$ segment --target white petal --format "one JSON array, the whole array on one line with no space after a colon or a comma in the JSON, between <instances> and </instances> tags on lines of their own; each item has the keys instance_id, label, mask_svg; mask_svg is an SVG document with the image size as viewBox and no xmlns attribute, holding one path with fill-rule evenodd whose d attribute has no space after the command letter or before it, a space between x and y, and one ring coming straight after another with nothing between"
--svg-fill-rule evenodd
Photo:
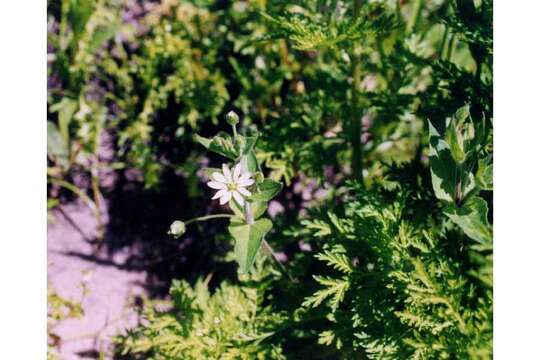
<instances>
[{"instance_id":1,"label":"white petal","mask_svg":"<svg viewBox=\"0 0 540 360\"><path fill-rule=\"evenodd\" d=\"M255 182L253 181L255 180L247 178L249 179L243 180L239 180L237 183L238 186L241 186L246 187L251 185Z\"/></svg>"},{"instance_id":2,"label":"white petal","mask_svg":"<svg viewBox=\"0 0 540 360\"><path fill-rule=\"evenodd\" d=\"M244 200L242 196L236 191L232 191L232 195L233 197L240 206L243 206L244 204Z\"/></svg>"},{"instance_id":3,"label":"white petal","mask_svg":"<svg viewBox=\"0 0 540 360\"><path fill-rule=\"evenodd\" d=\"M238 164L234 167L233 172L233 181L236 182L238 181L239 177L241 174L241 166L242 165Z\"/></svg>"},{"instance_id":4,"label":"white petal","mask_svg":"<svg viewBox=\"0 0 540 360\"><path fill-rule=\"evenodd\" d=\"M212 200L214 200L219 198L223 196L227 191L226 189L222 189L218 191L217 191L213 197L212 196Z\"/></svg>"},{"instance_id":5,"label":"white petal","mask_svg":"<svg viewBox=\"0 0 540 360\"><path fill-rule=\"evenodd\" d=\"M231 171L227 164L224 163L222 166L223 173L224 177L228 180L229 183L232 183L232 180Z\"/></svg>"},{"instance_id":6,"label":"white petal","mask_svg":"<svg viewBox=\"0 0 540 360\"><path fill-rule=\"evenodd\" d=\"M216 189L226 189L227 187L224 183L215 181L211 181L206 184L211 188Z\"/></svg>"},{"instance_id":7,"label":"white petal","mask_svg":"<svg viewBox=\"0 0 540 360\"><path fill-rule=\"evenodd\" d=\"M227 183L227 181L223 174L216 172L215 172L211 174L211 178L216 181L223 183Z\"/></svg>"},{"instance_id":8,"label":"white petal","mask_svg":"<svg viewBox=\"0 0 540 360\"><path fill-rule=\"evenodd\" d=\"M243 181L249 179L251 177L251 173L250 172L246 172L244 173L239 177L238 181Z\"/></svg>"},{"instance_id":9,"label":"white petal","mask_svg":"<svg viewBox=\"0 0 540 360\"><path fill-rule=\"evenodd\" d=\"M237 191L241 194L245 196L250 196L253 194L243 187L237 187Z\"/></svg>"},{"instance_id":10,"label":"white petal","mask_svg":"<svg viewBox=\"0 0 540 360\"><path fill-rule=\"evenodd\" d=\"M223 205L230 201L231 197L231 193L230 191L226 191L224 195L220 197L219 203L222 205Z\"/></svg>"}]
</instances>

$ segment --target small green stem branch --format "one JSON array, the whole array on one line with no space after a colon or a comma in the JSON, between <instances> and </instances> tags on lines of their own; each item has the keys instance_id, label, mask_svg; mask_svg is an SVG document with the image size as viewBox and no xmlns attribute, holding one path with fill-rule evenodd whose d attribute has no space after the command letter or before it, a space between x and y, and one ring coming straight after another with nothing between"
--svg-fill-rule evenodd
<instances>
[{"instance_id":1,"label":"small green stem branch","mask_svg":"<svg viewBox=\"0 0 540 360\"><path fill-rule=\"evenodd\" d=\"M413 16L411 18L408 24L407 29L407 33L413 33L416 29L418 25L420 19L424 4L424 0L417 0L414 4Z\"/></svg>"},{"instance_id":2,"label":"small green stem branch","mask_svg":"<svg viewBox=\"0 0 540 360\"><path fill-rule=\"evenodd\" d=\"M85 192L74 185L64 180L52 178L48 178L48 182L62 187L72 192L81 198L85 202L89 209L93 212L95 217L97 218L100 216L98 207L95 203Z\"/></svg>"},{"instance_id":3,"label":"small green stem branch","mask_svg":"<svg viewBox=\"0 0 540 360\"><path fill-rule=\"evenodd\" d=\"M98 229L98 239L101 243L104 239L104 234L105 230L102 218L101 209L100 211L101 203L101 194L99 186L99 175L97 167L92 169L91 182L92 186L93 200L96 208L95 215L97 223Z\"/></svg>"},{"instance_id":4,"label":"small green stem branch","mask_svg":"<svg viewBox=\"0 0 540 360\"><path fill-rule=\"evenodd\" d=\"M230 214L213 214L215 215L210 215L198 217L185 221L184 223L186 226L192 223L196 222L200 222L209 220L217 218L231 218L234 216Z\"/></svg>"},{"instance_id":5,"label":"small green stem branch","mask_svg":"<svg viewBox=\"0 0 540 360\"><path fill-rule=\"evenodd\" d=\"M281 270L291 281L296 282L296 281L290 274L285 267L279 260L271 247L266 240L263 239L262 244L266 251L272 258L277 264Z\"/></svg>"}]
</instances>

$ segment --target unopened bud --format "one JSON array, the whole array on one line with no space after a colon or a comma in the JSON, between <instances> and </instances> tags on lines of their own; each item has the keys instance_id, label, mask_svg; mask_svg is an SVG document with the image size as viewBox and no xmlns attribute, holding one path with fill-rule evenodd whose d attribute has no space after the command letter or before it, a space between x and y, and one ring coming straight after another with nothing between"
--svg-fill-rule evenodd
<instances>
[{"instance_id":1,"label":"unopened bud","mask_svg":"<svg viewBox=\"0 0 540 360\"><path fill-rule=\"evenodd\" d=\"M229 124L233 126L234 126L239 123L239 116L233 111L229 111L226 115L226 119Z\"/></svg>"},{"instance_id":2,"label":"unopened bud","mask_svg":"<svg viewBox=\"0 0 540 360\"><path fill-rule=\"evenodd\" d=\"M183 235L185 233L186 229L185 223L181 221L177 220L173 222L170 227L169 234L175 236L175 237L179 237Z\"/></svg>"}]
</instances>

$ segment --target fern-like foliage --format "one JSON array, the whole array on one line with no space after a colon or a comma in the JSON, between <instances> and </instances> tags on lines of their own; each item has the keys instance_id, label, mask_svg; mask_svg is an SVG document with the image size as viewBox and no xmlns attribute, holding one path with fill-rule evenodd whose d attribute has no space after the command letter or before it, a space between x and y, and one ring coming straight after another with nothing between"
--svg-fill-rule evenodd
<instances>
[{"instance_id":1,"label":"fern-like foliage","mask_svg":"<svg viewBox=\"0 0 540 360\"><path fill-rule=\"evenodd\" d=\"M167 311L157 309L155 306L147 306L143 313L146 325L132 330L117 340L120 347L124 353L138 354L145 359L284 359L279 344L268 343L264 340L273 334L273 329L283 321L283 315L260 305L260 293L257 289L224 283L212 294L208 288L208 281L198 280L192 288L186 281L173 281L170 291L172 299L172 309Z\"/></svg>"},{"instance_id":2,"label":"fern-like foliage","mask_svg":"<svg viewBox=\"0 0 540 360\"><path fill-rule=\"evenodd\" d=\"M420 359L463 358L488 359L491 355L491 339L492 289L489 282L479 280L491 278L485 271L491 267L490 249L484 249L481 256L471 240L462 238L452 231L447 232L433 223L444 222L444 218L436 215L421 219L411 216L413 209L407 209L406 192L392 199L362 189L351 182L349 197L343 214L339 215L341 223L350 224L321 237L327 245L317 256L340 276L314 276L322 288L306 299L302 306L315 307L328 304L332 326L319 335L319 343L348 348L351 352L365 351L367 357L374 359Z\"/></svg>"},{"instance_id":3,"label":"fern-like foliage","mask_svg":"<svg viewBox=\"0 0 540 360\"><path fill-rule=\"evenodd\" d=\"M353 41L360 39L367 40L373 40L376 36L380 36L389 32L396 26L395 19L384 14L381 7L373 5L364 8L362 13L357 20L353 20L349 17L341 18L337 22L329 23L323 21L323 17L305 10L296 12L287 11L279 15L272 15L262 12L263 17L276 27L278 30L266 37L267 39L286 38L292 42L294 48L303 51L310 51L348 45Z\"/></svg>"}]
</instances>

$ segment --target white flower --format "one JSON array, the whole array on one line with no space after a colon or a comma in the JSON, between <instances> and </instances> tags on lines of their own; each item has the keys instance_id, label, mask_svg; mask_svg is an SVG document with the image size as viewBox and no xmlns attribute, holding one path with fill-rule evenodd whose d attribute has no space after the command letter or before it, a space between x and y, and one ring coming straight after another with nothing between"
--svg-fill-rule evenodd
<instances>
[{"instance_id":1,"label":"white flower","mask_svg":"<svg viewBox=\"0 0 540 360\"><path fill-rule=\"evenodd\" d=\"M209 187L218 190L212 198L213 199L219 199L220 204L223 205L230 201L232 197L241 206L245 205L243 196L251 196L251 193L246 188L254 183L249 172L242 173L241 165L239 163L234 167L232 172L226 164L222 164L223 173L216 172L212 173L211 176L212 181L208 182Z\"/></svg>"}]
</instances>

